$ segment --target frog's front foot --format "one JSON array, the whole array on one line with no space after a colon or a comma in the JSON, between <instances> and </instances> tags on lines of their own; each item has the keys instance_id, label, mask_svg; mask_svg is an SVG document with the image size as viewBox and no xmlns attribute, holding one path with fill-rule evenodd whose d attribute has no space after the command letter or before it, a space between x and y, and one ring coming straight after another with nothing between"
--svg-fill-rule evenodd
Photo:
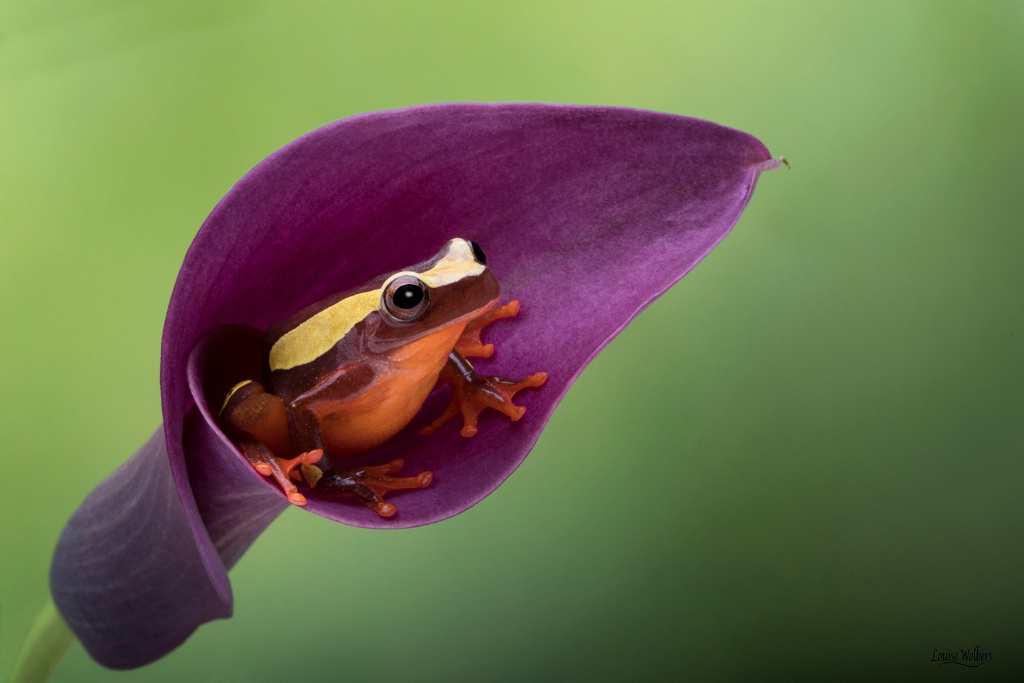
<instances>
[{"instance_id":1,"label":"frog's front foot","mask_svg":"<svg viewBox=\"0 0 1024 683\"><path fill-rule=\"evenodd\" d=\"M426 471L411 477L394 477L389 475L397 473L404 467L403 459L397 459L383 465L362 467L349 470L336 470L327 462L302 466L302 472L310 486L318 495L333 496L355 495L361 498L365 504L383 518L392 517L397 511L396 506L383 500L385 494L394 490L427 488L432 480L432 472Z\"/></svg>"},{"instance_id":2,"label":"frog's front foot","mask_svg":"<svg viewBox=\"0 0 1024 683\"><path fill-rule=\"evenodd\" d=\"M495 321L516 316L520 310L519 300L513 300L501 306L497 306L481 316L471 321L466 327L456 345L455 350L464 357L476 357L489 358L494 352L494 344L484 344L481 339L481 331Z\"/></svg>"},{"instance_id":3,"label":"frog's front foot","mask_svg":"<svg viewBox=\"0 0 1024 683\"><path fill-rule=\"evenodd\" d=\"M457 414L462 414L463 426L460 432L463 437L472 437L478 433L477 423L480 413L486 408L493 408L505 414L513 421L520 419L525 412L525 408L514 404L512 400L517 392L526 388L540 387L546 382L548 375L544 372L539 372L517 381L495 376L482 376L476 373L470 364L459 353L453 353L440 377L452 386L453 394L448 406L440 417L421 430L421 435L428 436L434 433L439 427Z\"/></svg>"}]
</instances>

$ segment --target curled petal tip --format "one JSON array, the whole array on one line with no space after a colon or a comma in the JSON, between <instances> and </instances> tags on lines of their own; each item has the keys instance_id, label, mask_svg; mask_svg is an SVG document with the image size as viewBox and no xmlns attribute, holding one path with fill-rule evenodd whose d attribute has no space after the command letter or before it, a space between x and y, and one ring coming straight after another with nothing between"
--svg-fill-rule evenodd
<instances>
[{"instance_id":1,"label":"curled petal tip","mask_svg":"<svg viewBox=\"0 0 1024 683\"><path fill-rule=\"evenodd\" d=\"M758 173L775 170L784 165L787 169L791 169L790 163L788 161L784 156L780 156L777 158L772 158L759 163L757 166Z\"/></svg>"}]
</instances>

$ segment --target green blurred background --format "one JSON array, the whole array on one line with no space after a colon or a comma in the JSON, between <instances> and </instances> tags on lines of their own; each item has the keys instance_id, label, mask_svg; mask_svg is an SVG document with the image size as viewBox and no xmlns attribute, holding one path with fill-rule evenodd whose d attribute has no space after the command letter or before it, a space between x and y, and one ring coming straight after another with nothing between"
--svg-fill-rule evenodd
<instances>
[{"instance_id":1,"label":"green blurred background","mask_svg":"<svg viewBox=\"0 0 1024 683\"><path fill-rule=\"evenodd\" d=\"M1024 146L1024 2L267 2L17 0L0 6L0 432L5 442L0 514L0 673L9 670L17 646L46 596L49 557L64 522L88 491L134 450L160 421L157 374L163 314L179 264L198 226L231 184L268 153L315 127L359 112L433 102L518 100L623 105L703 117L751 132L794 166L766 176L732 236L613 343L577 381L526 464L485 503L441 525L390 534L352 529L291 509L256 543L232 574L237 615L204 627L177 651L150 667L123 674L99 668L76 644L55 673L53 681L329 681L584 681L805 679L1002 680L1024 671L1024 328L1022 207ZM978 646L994 655L980 670L936 665L932 652ZM331 577L335 591L312 601L296 585L306 576Z\"/></svg>"}]
</instances>

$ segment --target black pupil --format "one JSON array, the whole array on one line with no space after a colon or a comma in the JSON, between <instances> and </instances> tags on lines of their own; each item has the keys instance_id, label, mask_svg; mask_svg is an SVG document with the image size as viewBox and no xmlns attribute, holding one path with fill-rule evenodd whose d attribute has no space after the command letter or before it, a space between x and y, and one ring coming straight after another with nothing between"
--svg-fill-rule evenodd
<instances>
[{"instance_id":1,"label":"black pupil","mask_svg":"<svg viewBox=\"0 0 1024 683\"><path fill-rule=\"evenodd\" d=\"M486 257L482 249L479 244L473 241L469 241L473 254L476 260L482 265L486 265Z\"/></svg>"},{"instance_id":2,"label":"black pupil","mask_svg":"<svg viewBox=\"0 0 1024 683\"><path fill-rule=\"evenodd\" d=\"M416 285L410 284L406 284L399 287L394 293L393 300L396 306L403 309L411 309L418 305L423 299L424 294L422 289Z\"/></svg>"}]
</instances>

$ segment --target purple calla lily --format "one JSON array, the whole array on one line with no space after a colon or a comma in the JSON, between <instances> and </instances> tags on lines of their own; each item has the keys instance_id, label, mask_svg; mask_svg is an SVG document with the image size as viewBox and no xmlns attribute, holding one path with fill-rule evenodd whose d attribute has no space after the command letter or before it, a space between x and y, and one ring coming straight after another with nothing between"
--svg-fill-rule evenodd
<instances>
[{"instance_id":1,"label":"purple calla lily","mask_svg":"<svg viewBox=\"0 0 1024 683\"><path fill-rule=\"evenodd\" d=\"M464 511L492 492L525 458L561 397L584 367L637 313L684 275L730 231L750 197L759 174L778 165L758 139L706 121L628 109L514 104L510 105L437 105L357 116L314 131L273 154L242 179L217 206L193 242L178 277L164 327L161 373L164 426L128 461L86 498L60 537L50 575L54 600L75 634L98 662L117 669L146 665L178 646L204 621L231 616L232 600L227 571L288 503L275 483L258 475L212 420L232 383L260 374L260 330L311 302L432 256L450 237L463 237L482 244L507 299L520 299L523 308L518 317L494 324L484 335L498 349L492 359L478 362L488 372L516 378L541 370L550 374L546 385L516 397L528 409L521 422L485 412L476 438L463 439L456 419L427 438L418 429L443 410L444 396L433 395L415 423L362 461L377 464L402 456L409 474L431 469L435 479L428 488L393 495L399 514L384 520L355 499L309 499L308 511L361 527L402 528L435 522Z\"/></svg>"}]
</instances>

